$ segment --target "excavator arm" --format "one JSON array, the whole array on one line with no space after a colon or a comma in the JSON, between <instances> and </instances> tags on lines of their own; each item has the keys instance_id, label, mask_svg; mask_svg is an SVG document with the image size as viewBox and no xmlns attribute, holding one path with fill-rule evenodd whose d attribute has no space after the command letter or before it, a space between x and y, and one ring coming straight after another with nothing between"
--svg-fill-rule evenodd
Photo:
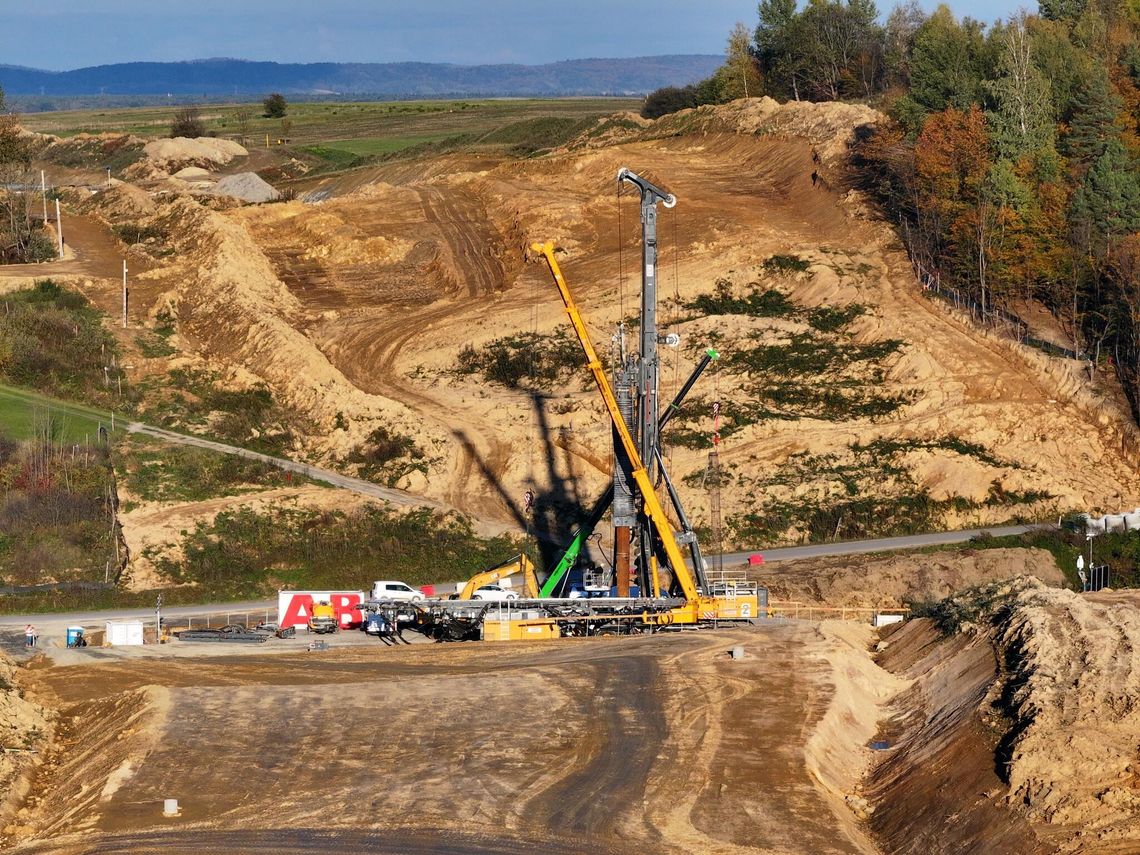
<instances>
[{"instance_id":1,"label":"excavator arm","mask_svg":"<svg viewBox=\"0 0 1140 855\"><path fill-rule=\"evenodd\" d=\"M526 598L531 599L539 598L539 588L533 562L524 554L520 554L509 561L481 573L469 579L455 599L470 600L480 587L497 582L502 579L517 574L522 574L524 581L524 593Z\"/></svg>"}]
</instances>

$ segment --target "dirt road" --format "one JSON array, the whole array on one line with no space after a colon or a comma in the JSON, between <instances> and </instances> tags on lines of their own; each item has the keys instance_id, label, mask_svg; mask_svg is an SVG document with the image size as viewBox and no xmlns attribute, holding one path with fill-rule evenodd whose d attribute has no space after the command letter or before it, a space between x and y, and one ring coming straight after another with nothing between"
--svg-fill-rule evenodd
<instances>
[{"instance_id":1,"label":"dirt road","mask_svg":"<svg viewBox=\"0 0 1140 855\"><path fill-rule=\"evenodd\" d=\"M123 249L109 228L103 223L91 217L63 214L62 221L65 245L70 257L64 259L36 264L0 265L0 279L48 278L52 276L83 276L95 278L117 278L121 276L123 258Z\"/></svg>"}]
</instances>

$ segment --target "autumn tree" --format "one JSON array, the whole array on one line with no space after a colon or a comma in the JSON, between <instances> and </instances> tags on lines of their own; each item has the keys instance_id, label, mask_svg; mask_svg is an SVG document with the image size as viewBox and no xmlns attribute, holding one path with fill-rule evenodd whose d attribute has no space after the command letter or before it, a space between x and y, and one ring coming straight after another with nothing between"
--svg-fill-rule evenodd
<instances>
[{"instance_id":1,"label":"autumn tree","mask_svg":"<svg viewBox=\"0 0 1140 855\"><path fill-rule=\"evenodd\" d=\"M988 308L990 295L988 273L991 244L996 215L986 182L990 171L990 145L983 112L975 105L965 112L951 107L928 117L915 144L915 163L920 205L932 214L929 224L939 264L965 281L976 285L983 312Z\"/></svg>"},{"instance_id":2,"label":"autumn tree","mask_svg":"<svg viewBox=\"0 0 1140 855\"><path fill-rule=\"evenodd\" d=\"M722 100L733 100L737 98L755 97L761 94L762 85L757 61L752 52L752 37L744 22L738 22L729 35L726 52L726 61L717 74Z\"/></svg>"}]
</instances>

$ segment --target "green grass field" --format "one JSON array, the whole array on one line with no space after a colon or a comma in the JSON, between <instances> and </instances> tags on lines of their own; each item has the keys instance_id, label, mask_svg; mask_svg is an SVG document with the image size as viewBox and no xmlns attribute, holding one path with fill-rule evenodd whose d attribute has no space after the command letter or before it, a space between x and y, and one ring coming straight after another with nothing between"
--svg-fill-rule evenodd
<instances>
[{"instance_id":1,"label":"green grass field","mask_svg":"<svg viewBox=\"0 0 1140 855\"><path fill-rule=\"evenodd\" d=\"M59 442L81 443L87 440L95 442L100 425L109 428L111 423L110 413L0 384L0 436L16 440L27 440L33 438L46 419L50 418L54 441Z\"/></svg>"},{"instance_id":2,"label":"green grass field","mask_svg":"<svg viewBox=\"0 0 1140 855\"><path fill-rule=\"evenodd\" d=\"M344 152L358 156L373 156L393 153L413 146L447 139L451 135L422 135L403 137L399 136L376 138L364 138L324 141L318 146L309 147L308 150L315 152L326 150L337 152Z\"/></svg>"},{"instance_id":3,"label":"green grass field","mask_svg":"<svg viewBox=\"0 0 1140 855\"><path fill-rule=\"evenodd\" d=\"M290 105L288 112L290 144L302 146L320 144L355 154L378 154L462 134L486 134L516 121L545 117L578 119L640 108L641 100L612 98L569 98L565 99L509 99L381 102L299 102ZM176 107L163 108L129 108L32 113L21 115L21 123L31 130L65 136L81 133L117 132L149 137L168 137L171 119ZM246 145L264 145L267 134L272 142L283 136L282 120L261 118L261 102L250 104L203 105L200 112L209 132L234 139L241 134L236 116L241 107L253 113L246 131Z\"/></svg>"}]
</instances>

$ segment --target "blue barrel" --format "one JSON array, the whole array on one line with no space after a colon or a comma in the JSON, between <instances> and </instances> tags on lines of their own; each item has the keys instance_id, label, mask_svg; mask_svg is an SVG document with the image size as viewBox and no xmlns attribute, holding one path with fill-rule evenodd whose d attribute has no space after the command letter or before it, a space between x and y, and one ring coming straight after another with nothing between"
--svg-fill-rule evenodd
<instances>
[{"instance_id":1,"label":"blue barrel","mask_svg":"<svg viewBox=\"0 0 1140 855\"><path fill-rule=\"evenodd\" d=\"M67 647L71 648L79 646L84 634L84 628L77 626L67 627L66 634L66 639Z\"/></svg>"}]
</instances>

